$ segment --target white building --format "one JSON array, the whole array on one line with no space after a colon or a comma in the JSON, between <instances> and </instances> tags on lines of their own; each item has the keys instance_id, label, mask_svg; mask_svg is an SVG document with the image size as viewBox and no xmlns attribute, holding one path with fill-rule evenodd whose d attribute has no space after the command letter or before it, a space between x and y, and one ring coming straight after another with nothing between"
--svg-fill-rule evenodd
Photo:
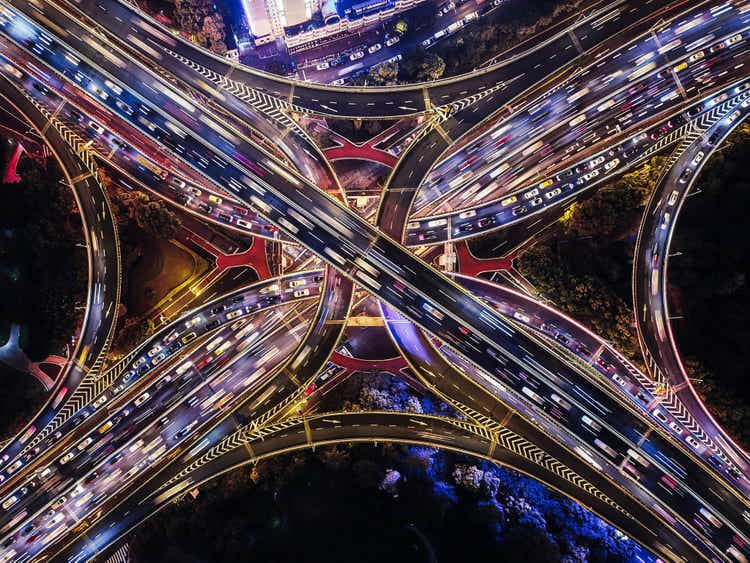
<instances>
[{"instance_id":1,"label":"white building","mask_svg":"<svg viewBox=\"0 0 750 563\"><path fill-rule=\"evenodd\" d=\"M244 0L245 10L251 33L256 39L256 43L264 43L285 35L284 28L298 25L310 20L315 12L320 11L320 0Z\"/></svg>"},{"instance_id":2,"label":"white building","mask_svg":"<svg viewBox=\"0 0 750 563\"><path fill-rule=\"evenodd\" d=\"M353 6L342 19L337 10L337 0L243 0L250 31L257 46L281 38L285 39L287 46L296 50L305 50L307 43L312 44L328 36L359 30L365 26L385 20L420 3L425 0L365 0ZM323 26L290 35L284 29L300 25L310 20L315 13L320 13L323 22Z\"/></svg>"}]
</instances>

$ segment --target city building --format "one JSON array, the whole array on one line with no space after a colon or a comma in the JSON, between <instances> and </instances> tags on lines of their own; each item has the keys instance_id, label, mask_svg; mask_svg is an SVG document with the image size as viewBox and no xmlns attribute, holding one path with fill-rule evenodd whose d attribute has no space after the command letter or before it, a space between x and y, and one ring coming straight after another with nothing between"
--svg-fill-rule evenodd
<instances>
[{"instance_id":1,"label":"city building","mask_svg":"<svg viewBox=\"0 0 750 563\"><path fill-rule=\"evenodd\" d=\"M292 52L300 51L313 46L331 37L358 31L365 27L390 18L396 14L413 7L426 0L367 0L356 2L349 0L243 0L245 14L253 41L258 46L281 38Z\"/></svg>"}]
</instances>

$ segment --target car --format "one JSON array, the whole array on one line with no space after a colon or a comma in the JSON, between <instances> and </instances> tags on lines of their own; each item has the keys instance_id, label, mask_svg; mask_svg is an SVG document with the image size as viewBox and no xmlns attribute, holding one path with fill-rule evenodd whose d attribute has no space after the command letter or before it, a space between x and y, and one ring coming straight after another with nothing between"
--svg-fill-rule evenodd
<instances>
[{"instance_id":1,"label":"car","mask_svg":"<svg viewBox=\"0 0 750 563\"><path fill-rule=\"evenodd\" d=\"M620 164L619 158L615 158L605 164L605 171L609 171L614 168Z\"/></svg>"},{"instance_id":2,"label":"car","mask_svg":"<svg viewBox=\"0 0 750 563\"><path fill-rule=\"evenodd\" d=\"M305 389L304 393L308 396L312 394L316 389L317 387L315 383L313 382Z\"/></svg>"},{"instance_id":3,"label":"car","mask_svg":"<svg viewBox=\"0 0 750 563\"><path fill-rule=\"evenodd\" d=\"M517 216L522 214L526 212L528 210L523 206L518 206L512 209L512 214L513 216Z\"/></svg>"},{"instance_id":4,"label":"car","mask_svg":"<svg viewBox=\"0 0 750 563\"><path fill-rule=\"evenodd\" d=\"M148 357L152 357L162 350L162 346L159 344L155 344L148 352Z\"/></svg>"},{"instance_id":5,"label":"car","mask_svg":"<svg viewBox=\"0 0 750 563\"><path fill-rule=\"evenodd\" d=\"M218 319L216 319L206 324L206 331L212 330L213 329L219 326L220 322Z\"/></svg>"},{"instance_id":6,"label":"car","mask_svg":"<svg viewBox=\"0 0 750 563\"><path fill-rule=\"evenodd\" d=\"M674 67L673 70L676 73L680 72L688 68L688 63L683 61Z\"/></svg>"},{"instance_id":7,"label":"car","mask_svg":"<svg viewBox=\"0 0 750 563\"><path fill-rule=\"evenodd\" d=\"M298 279L290 282L289 285L290 288L298 287L304 285L305 285L306 281L305 279Z\"/></svg>"},{"instance_id":8,"label":"car","mask_svg":"<svg viewBox=\"0 0 750 563\"><path fill-rule=\"evenodd\" d=\"M483 217L485 218L481 218L477 223L477 227L482 228L486 227L495 223L495 218L493 217Z\"/></svg>"},{"instance_id":9,"label":"car","mask_svg":"<svg viewBox=\"0 0 750 563\"><path fill-rule=\"evenodd\" d=\"M88 121L88 126L98 134L100 135L104 134L105 130L104 129L101 125L97 123L92 120Z\"/></svg>"},{"instance_id":10,"label":"car","mask_svg":"<svg viewBox=\"0 0 750 563\"><path fill-rule=\"evenodd\" d=\"M331 82L332 85L336 85L339 86L344 84L345 82L345 81L342 77Z\"/></svg>"},{"instance_id":11,"label":"car","mask_svg":"<svg viewBox=\"0 0 750 563\"><path fill-rule=\"evenodd\" d=\"M6 510L9 508L18 501L18 497L15 495L13 495L9 497L2 503L2 509Z\"/></svg>"},{"instance_id":12,"label":"car","mask_svg":"<svg viewBox=\"0 0 750 563\"><path fill-rule=\"evenodd\" d=\"M741 113L738 109L737 111L733 112L727 119L726 117L726 122L730 124L737 120L740 117Z\"/></svg>"},{"instance_id":13,"label":"car","mask_svg":"<svg viewBox=\"0 0 750 563\"><path fill-rule=\"evenodd\" d=\"M668 420L664 412L657 408L652 411L652 415L657 418L657 419L663 423L666 423Z\"/></svg>"},{"instance_id":14,"label":"car","mask_svg":"<svg viewBox=\"0 0 750 563\"><path fill-rule=\"evenodd\" d=\"M69 452L60 459L59 462L62 465L64 465L70 461L75 457L75 453L73 452Z\"/></svg>"},{"instance_id":15,"label":"car","mask_svg":"<svg viewBox=\"0 0 750 563\"><path fill-rule=\"evenodd\" d=\"M103 100L107 100L109 96L105 91L93 83L91 86L92 91L100 98Z\"/></svg>"},{"instance_id":16,"label":"car","mask_svg":"<svg viewBox=\"0 0 750 563\"><path fill-rule=\"evenodd\" d=\"M677 190L673 190L675 191L672 191L667 202L668 207L669 206L673 206L676 202L679 196L679 191Z\"/></svg>"},{"instance_id":17,"label":"car","mask_svg":"<svg viewBox=\"0 0 750 563\"><path fill-rule=\"evenodd\" d=\"M726 40L726 45L731 45L738 42L742 39L742 35L743 34L739 33L731 37Z\"/></svg>"},{"instance_id":18,"label":"car","mask_svg":"<svg viewBox=\"0 0 750 563\"><path fill-rule=\"evenodd\" d=\"M511 196L506 198L501 201L501 205L504 207L514 203L518 201L516 196Z\"/></svg>"},{"instance_id":19,"label":"car","mask_svg":"<svg viewBox=\"0 0 750 563\"><path fill-rule=\"evenodd\" d=\"M427 230L427 231L420 233L419 232L418 239L420 241L429 241L437 239L438 235L437 234L434 230Z\"/></svg>"},{"instance_id":20,"label":"car","mask_svg":"<svg viewBox=\"0 0 750 563\"><path fill-rule=\"evenodd\" d=\"M421 44L423 48L427 48L433 44L434 42L433 38L431 37L426 38L428 39L423 40Z\"/></svg>"},{"instance_id":21,"label":"car","mask_svg":"<svg viewBox=\"0 0 750 563\"><path fill-rule=\"evenodd\" d=\"M590 169L594 169L605 161L605 157L603 155L591 160L589 163L589 167Z\"/></svg>"},{"instance_id":22,"label":"car","mask_svg":"<svg viewBox=\"0 0 750 563\"><path fill-rule=\"evenodd\" d=\"M599 171L600 170L596 169L588 173L583 175L583 177L584 181L588 181L598 176L599 175Z\"/></svg>"},{"instance_id":23,"label":"car","mask_svg":"<svg viewBox=\"0 0 750 563\"><path fill-rule=\"evenodd\" d=\"M683 184L687 182L693 171L692 168L685 168L679 178L679 183Z\"/></svg>"},{"instance_id":24,"label":"car","mask_svg":"<svg viewBox=\"0 0 750 563\"><path fill-rule=\"evenodd\" d=\"M385 43L388 47L392 46L396 44L400 41L400 37L396 36L386 39Z\"/></svg>"},{"instance_id":25,"label":"car","mask_svg":"<svg viewBox=\"0 0 750 563\"><path fill-rule=\"evenodd\" d=\"M368 53L373 54L378 51L382 48L382 45L379 43L377 43L369 47L368 48Z\"/></svg>"},{"instance_id":26,"label":"car","mask_svg":"<svg viewBox=\"0 0 750 563\"><path fill-rule=\"evenodd\" d=\"M627 382L623 377L616 373L612 375L612 379L619 385L623 388L627 383Z\"/></svg>"},{"instance_id":27,"label":"car","mask_svg":"<svg viewBox=\"0 0 750 563\"><path fill-rule=\"evenodd\" d=\"M556 196L561 194L562 193L562 189L561 188L557 188L555 189L550 191L545 194L546 199L551 199Z\"/></svg>"},{"instance_id":28,"label":"car","mask_svg":"<svg viewBox=\"0 0 750 563\"><path fill-rule=\"evenodd\" d=\"M719 42L709 48L709 53L714 53L719 51L725 48L726 44L723 42Z\"/></svg>"},{"instance_id":29,"label":"car","mask_svg":"<svg viewBox=\"0 0 750 563\"><path fill-rule=\"evenodd\" d=\"M208 197L208 201L216 205L220 205L223 201L223 199L215 195L209 193Z\"/></svg>"},{"instance_id":30,"label":"car","mask_svg":"<svg viewBox=\"0 0 750 563\"><path fill-rule=\"evenodd\" d=\"M685 438L686 442L692 447L697 450L701 450L702 448L701 444L692 436L688 434Z\"/></svg>"},{"instance_id":31,"label":"car","mask_svg":"<svg viewBox=\"0 0 750 563\"><path fill-rule=\"evenodd\" d=\"M721 135L718 131L709 136L709 137L707 141L709 145L715 145L718 140L720 139Z\"/></svg>"},{"instance_id":32,"label":"car","mask_svg":"<svg viewBox=\"0 0 750 563\"><path fill-rule=\"evenodd\" d=\"M534 189L524 193L523 195L524 199L530 200L531 199L539 195L539 193L540 193L538 188Z\"/></svg>"},{"instance_id":33,"label":"car","mask_svg":"<svg viewBox=\"0 0 750 563\"><path fill-rule=\"evenodd\" d=\"M554 337L557 341L566 346L571 343L570 342L570 338L566 335L560 332L558 332Z\"/></svg>"},{"instance_id":34,"label":"car","mask_svg":"<svg viewBox=\"0 0 750 563\"><path fill-rule=\"evenodd\" d=\"M670 129L667 125L663 125L651 133L650 138L653 140L658 140L665 136L668 132L669 134Z\"/></svg>"},{"instance_id":35,"label":"car","mask_svg":"<svg viewBox=\"0 0 750 563\"><path fill-rule=\"evenodd\" d=\"M692 162L693 165L697 165L704 159L705 155L704 151L699 151L696 155Z\"/></svg>"},{"instance_id":36,"label":"car","mask_svg":"<svg viewBox=\"0 0 750 563\"><path fill-rule=\"evenodd\" d=\"M543 201L544 200L540 197L537 197L532 200L531 199L530 205L533 207L540 205Z\"/></svg>"},{"instance_id":37,"label":"car","mask_svg":"<svg viewBox=\"0 0 750 563\"><path fill-rule=\"evenodd\" d=\"M104 404L108 399L107 395L103 395L94 401L93 406L94 408L98 408Z\"/></svg>"},{"instance_id":38,"label":"car","mask_svg":"<svg viewBox=\"0 0 750 563\"><path fill-rule=\"evenodd\" d=\"M93 438L89 436L83 440L77 445L77 450L82 451L85 449L94 442Z\"/></svg>"},{"instance_id":39,"label":"car","mask_svg":"<svg viewBox=\"0 0 750 563\"><path fill-rule=\"evenodd\" d=\"M703 51L698 51L688 57L688 63L692 63L697 61L701 59L705 56L705 52Z\"/></svg>"},{"instance_id":40,"label":"car","mask_svg":"<svg viewBox=\"0 0 750 563\"><path fill-rule=\"evenodd\" d=\"M135 400L134 404L136 407L139 406L150 398L150 394L149 392L145 392Z\"/></svg>"},{"instance_id":41,"label":"car","mask_svg":"<svg viewBox=\"0 0 750 563\"><path fill-rule=\"evenodd\" d=\"M194 332L190 332L181 338L181 340L182 344L186 344L196 338L197 334Z\"/></svg>"},{"instance_id":42,"label":"car","mask_svg":"<svg viewBox=\"0 0 750 563\"><path fill-rule=\"evenodd\" d=\"M326 61L316 65L316 70L320 71L328 69L330 67L330 63Z\"/></svg>"},{"instance_id":43,"label":"car","mask_svg":"<svg viewBox=\"0 0 750 563\"><path fill-rule=\"evenodd\" d=\"M661 230L666 230L669 224L671 218L671 214L668 212L664 214L663 219L661 225Z\"/></svg>"},{"instance_id":44,"label":"car","mask_svg":"<svg viewBox=\"0 0 750 563\"><path fill-rule=\"evenodd\" d=\"M360 59L364 57L364 52L362 51L356 51L352 53L351 53L349 57L351 61L355 61Z\"/></svg>"},{"instance_id":45,"label":"car","mask_svg":"<svg viewBox=\"0 0 750 563\"><path fill-rule=\"evenodd\" d=\"M552 179L547 179L539 184L539 189L545 189L550 186L554 183L554 180Z\"/></svg>"},{"instance_id":46,"label":"car","mask_svg":"<svg viewBox=\"0 0 750 563\"><path fill-rule=\"evenodd\" d=\"M310 290L308 289L301 289L303 290L298 290L293 293L293 296L296 298L308 296L310 294Z\"/></svg>"},{"instance_id":47,"label":"car","mask_svg":"<svg viewBox=\"0 0 750 563\"><path fill-rule=\"evenodd\" d=\"M226 305L222 304L219 305L211 309L211 314L214 315L218 314L222 312L226 309Z\"/></svg>"},{"instance_id":48,"label":"car","mask_svg":"<svg viewBox=\"0 0 750 563\"><path fill-rule=\"evenodd\" d=\"M65 503L67 499L65 496L62 496L53 503L52 502L51 509L56 510L62 507Z\"/></svg>"},{"instance_id":49,"label":"car","mask_svg":"<svg viewBox=\"0 0 750 563\"><path fill-rule=\"evenodd\" d=\"M463 212L459 214L459 219L467 219L473 217L477 214L476 210L469 210Z\"/></svg>"},{"instance_id":50,"label":"car","mask_svg":"<svg viewBox=\"0 0 750 563\"><path fill-rule=\"evenodd\" d=\"M232 320L238 317L244 313L244 310L241 308L235 310L228 313L227 312L226 319L228 320Z\"/></svg>"},{"instance_id":51,"label":"car","mask_svg":"<svg viewBox=\"0 0 750 563\"><path fill-rule=\"evenodd\" d=\"M531 323L531 317L527 314L520 310L513 313L513 317L518 320L525 323Z\"/></svg>"}]
</instances>

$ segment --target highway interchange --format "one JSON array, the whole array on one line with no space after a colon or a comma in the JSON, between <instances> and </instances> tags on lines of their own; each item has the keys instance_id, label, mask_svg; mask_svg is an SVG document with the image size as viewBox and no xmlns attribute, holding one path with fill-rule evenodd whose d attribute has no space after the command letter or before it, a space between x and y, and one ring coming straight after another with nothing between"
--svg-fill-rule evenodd
<instances>
[{"instance_id":1,"label":"highway interchange","mask_svg":"<svg viewBox=\"0 0 750 563\"><path fill-rule=\"evenodd\" d=\"M116 138L138 147L152 164L138 168L133 149L113 152L122 170L144 184L212 187L235 228L239 217L251 217L249 232L274 238L279 233L310 250L325 267L265 282L221 298L173 322L108 371L83 404L67 409L65 395L11 443L0 471L3 502L15 498L0 516L3 561L26 561L63 552L63 560L83 560L95 554L75 534L100 528L95 550L103 549L138 521L104 519L137 503L129 493L148 477L152 487L176 478L193 484L256 456L246 437L298 414L309 386L338 343L353 300L353 283L382 301L387 327L418 378L484 429L489 455L530 473L582 501L663 558L743 560L748 553L748 461L691 394L664 409L647 378L583 328L528 298L490 291L468 278L459 286L406 249L497 229L555 208L667 146L693 140L677 159L640 231L648 272L634 271L635 302L651 308L639 330L667 384L678 386L687 380L672 341L661 336L656 319L664 317L665 259L679 206L668 202L677 181L682 198L697 174L696 154L709 152L743 119L750 95L745 68L747 2L674 3L660 8L658 26L649 3L599 5L577 23L562 22L559 32L485 70L426 86L351 91L295 84L230 65L170 35L125 3L4 0L0 5L0 33L18 52L8 76L43 104L44 91L30 87L33 76L78 105L96 104L96 119L85 130L100 143ZM318 188L330 170L284 111L387 117L426 113L424 128L391 174L374 226ZM376 431L362 437L429 443L479 454L478 447L415 429L413 421L399 432ZM294 433L300 443L281 439L276 451L357 437L344 423L334 437L317 421ZM254 137L289 127L276 153ZM73 397L84 378L73 365L65 377L66 394ZM21 99L8 82L2 89L6 98ZM96 20L110 36L97 35L89 21ZM104 234L100 243L116 244L116 233ZM501 439L510 427L519 441ZM211 98L201 105L188 91ZM98 340L83 333L90 351ZM102 281L94 267L91 288ZM101 314L91 324L98 338ZM216 72L222 88L209 85ZM451 154L443 152L463 135Z\"/></svg>"}]
</instances>

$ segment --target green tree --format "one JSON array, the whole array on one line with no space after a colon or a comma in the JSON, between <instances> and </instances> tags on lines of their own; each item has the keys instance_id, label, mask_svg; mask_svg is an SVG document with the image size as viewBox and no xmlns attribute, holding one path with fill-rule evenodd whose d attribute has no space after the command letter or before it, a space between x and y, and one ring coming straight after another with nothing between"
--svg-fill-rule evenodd
<instances>
[{"instance_id":1,"label":"green tree","mask_svg":"<svg viewBox=\"0 0 750 563\"><path fill-rule=\"evenodd\" d=\"M132 318L126 320L121 328L118 332L112 347L113 352L118 355L125 355L145 340L156 329L154 324L150 319Z\"/></svg>"},{"instance_id":2,"label":"green tree","mask_svg":"<svg viewBox=\"0 0 750 563\"><path fill-rule=\"evenodd\" d=\"M445 62L441 57L433 53L428 52L421 48L418 48L408 52L405 56L401 68L402 69L401 76L404 81L417 81L436 80L443 76L446 67Z\"/></svg>"},{"instance_id":3,"label":"green tree","mask_svg":"<svg viewBox=\"0 0 750 563\"><path fill-rule=\"evenodd\" d=\"M370 68L368 74L368 81L375 85L394 85L397 83L399 68L397 62L384 62Z\"/></svg>"}]
</instances>

